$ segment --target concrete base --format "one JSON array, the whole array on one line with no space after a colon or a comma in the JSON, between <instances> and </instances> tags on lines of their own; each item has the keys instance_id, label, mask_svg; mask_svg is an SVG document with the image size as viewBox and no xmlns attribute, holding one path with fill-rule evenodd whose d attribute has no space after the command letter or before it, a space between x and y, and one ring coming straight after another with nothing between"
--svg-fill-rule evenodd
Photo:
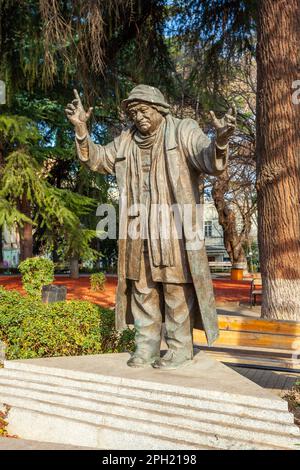
<instances>
[{"instance_id":1,"label":"concrete base","mask_svg":"<svg viewBox=\"0 0 300 470\"><path fill-rule=\"evenodd\" d=\"M44 442L24 440L23 439L0 437L0 451L5 450L64 450L94 450L93 448L89 448L85 447L57 444Z\"/></svg>"},{"instance_id":2,"label":"concrete base","mask_svg":"<svg viewBox=\"0 0 300 470\"><path fill-rule=\"evenodd\" d=\"M61 444L107 449L296 449L300 441L300 432L293 422L293 417L288 411L287 403L200 351L189 366L173 371L162 371L151 368L143 369L133 369L126 366L129 355L125 353L75 357L50 358L30 360L6 361L5 368L0 370L0 403L7 404L11 407L7 419L9 423L8 431L25 439L53 442Z\"/></svg>"}]
</instances>

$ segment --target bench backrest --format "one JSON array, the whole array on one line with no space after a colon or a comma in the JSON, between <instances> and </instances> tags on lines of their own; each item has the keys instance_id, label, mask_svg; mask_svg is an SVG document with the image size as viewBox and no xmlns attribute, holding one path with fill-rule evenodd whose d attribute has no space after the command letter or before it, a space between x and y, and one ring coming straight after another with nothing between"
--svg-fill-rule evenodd
<instances>
[{"instance_id":1,"label":"bench backrest","mask_svg":"<svg viewBox=\"0 0 300 470\"><path fill-rule=\"evenodd\" d=\"M300 322L267 320L263 319L256 319L248 317L234 316L218 315L219 322L220 336L213 346L238 346L255 348L282 349L291 351L300 351ZM204 332L199 330L194 330L194 340L195 344L203 345L207 344Z\"/></svg>"},{"instance_id":2,"label":"bench backrest","mask_svg":"<svg viewBox=\"0 0 300 470\"><path fill-rule=\"evenodd\" d=\"M252 279L251 283L251 287L252 289L256 287L261 287L262 285L262 279L260 278L256 278Z\"/></svg>"},{"instance_id":3,"label":"bench backrest","mask_svg":"<svg viewBox=\"0 0 300 470\"><path fill-rule=\"evenodd\" d=\"M229 261L209 261L209 266L212 267L231 267L232 265L233 264Z\"/></svg>"}]
</instances>

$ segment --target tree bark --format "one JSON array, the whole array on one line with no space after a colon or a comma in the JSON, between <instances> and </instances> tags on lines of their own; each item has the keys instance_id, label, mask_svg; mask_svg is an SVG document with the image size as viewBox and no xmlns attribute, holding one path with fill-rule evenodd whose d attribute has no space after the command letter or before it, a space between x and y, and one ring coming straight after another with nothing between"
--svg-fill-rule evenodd
<instances>
[{"instance_id":1,"label":"tree bark","mask_svg":"<svg viewBox=\"0 0 300 470\"><path fill-rule=\"evenodd\" d=\"M79 277L79 261L78 257L75 257L75 256L70 259L70 277L73 279L78 279Z\"/></svg>"},{"instance_id":2,"label":"tree bark","mask_svg":"<svg viewBox=\"0 0 300 470\"><path fill-rule=\"evenodd\" d=\"M237 226L236 216L233 209L231 208L226 200L225 195L229 188L229 177L226 169L215 181L213 185L212 195L218 214L218 220L223 230L224 245L232 264L244 264L247 268L247 262L243 245L248 239L251 228L251 216L247 220L247 224L244 223L244 228L240 234L238 233Z\"/></svg>"},{"instance_id":3,"label":"tree bark","mask_svg":"<svg viewBox=\"0 0 300 470\"><path fill-rule=\"evenodd\" d=\"M33 256L33 233L32 224L26 222L26 223L19 227L20 239L20 261L23 261ZM19 208L22 213L31 218L31 207L30 203L24 194L19 204Z\"/></svg>"},{"instance_id":4,"label":"tree bark","mask_svg":"<svg viewBox=\"0 0 300 470\"><path fill-rule=\"evenodd\" d=\"M299 48L300 26L300 0L260 0L258 15L258 41L257 52L258 74L257 121L257 180L258 202L258 227L261 269L263 286L262 307L262 317L300 321L300 164L300 105L292 104L293 82L300 78L300 57Z\"/></svg>"}]
</instances>

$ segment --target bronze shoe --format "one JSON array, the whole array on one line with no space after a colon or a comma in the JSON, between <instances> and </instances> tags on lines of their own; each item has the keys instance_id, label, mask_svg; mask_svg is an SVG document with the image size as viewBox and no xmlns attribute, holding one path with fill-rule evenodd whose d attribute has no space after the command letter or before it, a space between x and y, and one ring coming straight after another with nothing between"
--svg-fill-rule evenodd
<instances>
[{"instance_id":1,"label":"bronze shoe","mask_svg":"<svg viewBox=\"0 0 300 470\"><path fill-rule=\"evenodd\" d=\"M152 365L152 367L159 369L170 370L179 368L189 364L192 362L192 358L187 356L186 354L181 354L178 352L172 350L168 350L166 354L161 358L157 359Z\"/></svg>"},{"instance_id":2,"label":"bronze shoe","mask_svg":"<svg viewBox=\"0 0 300 470\"><path fill-rule=\"evenodd\" d=\"M151 365L154 361L158 360L158 358L157 356L150 358L145 358L141 356L132 354L134 355L127 361L127 365L130 367L139 368L147 367Z\"/></svg>"}]
</instances>

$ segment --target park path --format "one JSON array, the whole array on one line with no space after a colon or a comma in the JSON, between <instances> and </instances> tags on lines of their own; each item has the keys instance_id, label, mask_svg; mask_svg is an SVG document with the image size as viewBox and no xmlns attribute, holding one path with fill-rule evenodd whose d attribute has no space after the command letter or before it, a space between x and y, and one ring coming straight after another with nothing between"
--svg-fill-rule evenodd
<instances>
[{"instance_id":1,"label":"park path","mask_svg":"<svg viewBox=\"0 0 300 470\"><path fill-rule=\"evenodd\" d=\"M254 382L261 387L270 391L281 397L284 395L287 390L291 390L295 383L300 381L300 375L296 373L285 372L281 371L271 370L259 369L229 365L231 368L248 379Z\"/></svg>"}]
</instances>

